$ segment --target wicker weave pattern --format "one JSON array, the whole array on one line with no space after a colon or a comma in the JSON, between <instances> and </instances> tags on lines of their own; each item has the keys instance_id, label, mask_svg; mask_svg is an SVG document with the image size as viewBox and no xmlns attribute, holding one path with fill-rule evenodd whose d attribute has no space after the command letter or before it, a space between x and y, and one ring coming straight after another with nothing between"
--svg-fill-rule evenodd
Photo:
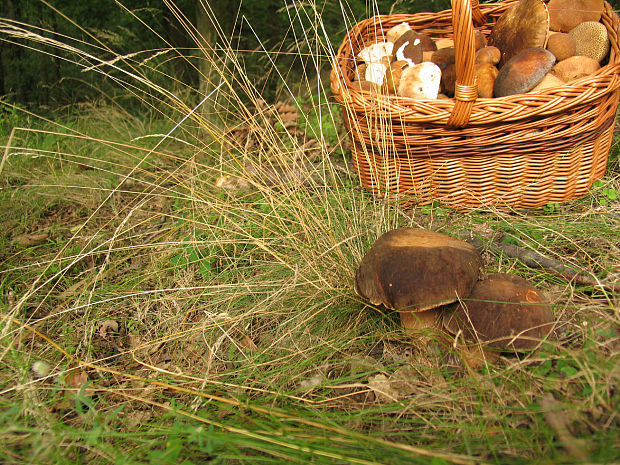
<instances>
[{"instance_id":1,"label":"wicker weave pattern","mask_svg":"<svg viewBox=\"0 0 620 465\"><path fill-rule=\"evenodd\" d=\"M601 22L607 27L611 43L609 62L596 73L560 87L534 93L471 101L425 100L371 94L351 88L355 55L365 46L382 39L384 31L406 20L416 30L434 37L455 37L458 84L468 87L476 84L473 75L473 19L479 29L488 34L499 16L514 2L478 5L467 0L453 0L454 29L452 23L452 12L383 16L360 22L352 29L341 45L331 80L332 92L341 104L352 143L352 155L363 185L380 197L396 194L413 194L416 202L426 203L436 199L458 207L498 205L529 208L584 195L595 180L603 176L611 143L620 90L620 51L618 41L620 20L606 2Z\"/></svg>"}]
</instances>

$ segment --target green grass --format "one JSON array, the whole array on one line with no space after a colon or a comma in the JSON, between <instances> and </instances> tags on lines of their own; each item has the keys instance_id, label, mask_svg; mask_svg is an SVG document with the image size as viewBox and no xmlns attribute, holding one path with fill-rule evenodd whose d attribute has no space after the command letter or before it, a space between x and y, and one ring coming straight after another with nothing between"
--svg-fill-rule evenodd
<instances>
[{"instance_id":1,"label":"green grass","mask_svg":"<svg viewBox=\"0 0 620 465\"><path fill-rule=\"evenodd\" d=\"M305 114L297 126L304 138L284 129L273 106L260 104L258 92L242 74L232 78L228 76L220 98L228 103L215 126L188 101L177 101L153 88L133 96L146 102L145 119L132 116L111 101L85 105L50 122L23 119L12 134L3 130L2 142L7 155L0 180L0 461L8 463L360 463L610 463L618 460L618 294L607 289L574 283L501 254L484 253L485 269L523 275L548 295L559 323L557 333L537 351L526 355L505 354L498 364L473 373L453 365L454 354L437 352L435 345L402 333L397 314L365 304L353 291L353 273L366 250L382 232L400 226L428 227L458 237L477 234L488 250L495 239L531 248L610 284L618 281L618 202L609 192L619 192L618 140L614 141L607 175L584 198L531 211L453 211L437 204L410 208L375 200L359 187L355 173L342 168L341 120L324 106L319 117L315 87L302 80L300 95L289 96ZM298 167L313 162L318 174L311 178L274 185L269 170L294 161ZM302 139L319 139L322 132L334 150L295 156ZM43 231L50 235L36 246L21 246L14 238ZM242 178L244 188L225 190L216 185L221 176ZM37 379L31 369L35 360L49 363L50 374ZM235 141L230 134L241 125L250 136ZM554 419L567 425L566 438L553 425ZM228 69L238 69L234 52ZM551 395L554 409L543 407ZM127 60L126 69L140 66Z\"/></svg>"}]
</instances>

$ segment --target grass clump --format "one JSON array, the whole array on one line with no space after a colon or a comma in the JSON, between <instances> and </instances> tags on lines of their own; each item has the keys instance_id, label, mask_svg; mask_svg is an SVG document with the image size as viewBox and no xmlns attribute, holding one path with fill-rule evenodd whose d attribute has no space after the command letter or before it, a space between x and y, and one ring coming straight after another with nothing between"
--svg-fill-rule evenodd
<instances>
[{"instance_id":1,"label":"grass clump","mask_svg":"<svg viewBox=\"0 0 620 465\"><path fill-rule=\"evenodd\" d=\"M7 463L281 463L285 461L323 463L452 463L609 462L617 460L617 403L618 321L617 293L608 286L579 284L492 250L491 243L504 242L534 249L608 284L618 282L618 201L608 194L619 189L617 164L611 161L607 176L583 199L528 212L477 211L455 212L439 205L411 207L375 200L360 188L347 159L340 118L320 78L302 81L298 95L290 93L283 81L280 102L266 104L243 71L238 52L230 49L225 61L206 50L201 51L222 80L210 84L216 98L217 122L201 107L211 93L195 98L189 89L163 89L139 77L139 86L130 86L144 62L119 59L115 74L148 107L147 118L134 117L109 100L85 106L53 122L32 123L3 137L4 162L0 180L0 309L1 325L0 428L3 437L0 456ZM401 333L397 315L365 304L353 291L353 274L362 256L381 232L400 226L426 227L462 238L474 232L485 244L487 270L516 273L531 280L550 296L559 324L555 335L536 352L524 355L506 354L499 364L474 374L454 367L446 355ZM45 370L33 370L34 362L44 362ZM334 53L327 47L317 57Z\"/></svg>"}]
</instances>

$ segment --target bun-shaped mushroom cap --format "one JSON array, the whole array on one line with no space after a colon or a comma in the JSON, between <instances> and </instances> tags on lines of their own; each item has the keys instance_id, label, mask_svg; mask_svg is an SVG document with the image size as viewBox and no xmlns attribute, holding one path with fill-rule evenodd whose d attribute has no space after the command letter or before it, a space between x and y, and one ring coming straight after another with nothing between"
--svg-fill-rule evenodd
<instances>
[{"instance_id":1,"label":"bun-shaped mushroom cap","mask_svg":"<svg viewBox=\"0 0 620 465\"><path fill-rule=\"evenodd\" d=\"M600 62L606 57L610 49L610 42L606 26L598 22L588 21L580 24L570 31L568 36L572 37L576 45L575 55L588 56Z\"/></svg>"},{"instance_id":2,"label":"bun-shaped mushroom cap","mask_svg":"<svg viewBox=\"0 0 620 465\"><path fill-rule=\"evenodd\" d=\"M550 22L550 28L555 31L568 32L580 24L586 21L599 21L603 13L604 0L550 0L547 6L549 12Z\"/></svg>"},{"instance_id":3,"label":"bun-shaped mushroom cap","mask_svg":"<svg viewBox=\"0 0 620 465\"><path fill-rule=\"evenodd\" d=\"M545 49L541 48L530 48L522 51L509 60L500 70L495 82L494 93L496 97L502 97L517 94L524 93L530 90L539 83L553 66L555 62L555 58L552 53Z\"/></svg>"},{"instance_id":4,"label":"bun-shaped mushroom cap","mask_svg":"<svg viewBox=\"0 0 620 465\"><path fill-rule=\"evenodd\" d=\"M572 36L566 33L557 32L550 35L546 48L556 57L557 61L561 61L572 56L576 55L576 43Z\"/></svg>"},{"instance_id":5,"label":"bun-shaped mushroom cap","mask_svg":"<svg viewBox=\"0 0 620 465\"><path fill-rule=\"evenodd\" d=\"M507 9L497 21L489 37L488 43L502 51L500 66L525 49L538 47L545 48L549 27L549 17L545 3L541 0L521 0Z\"/></svg>"},{"instance_id":6,"label":"bun-shaped mushroom cap","mask_svg":"<svg viewBox=\"0 0 620 465\"><path fill-rule=\"evenodd\" d=\"M419 312L435 308L468 296L477 279L482 262L479 254L475 248L466 242L429 230L410 228L400 228L388 232L379 237L363 258L356 272L355 287L357 293L375 305L382 304L391 309L408 312Z\"/></svg>"},{"instance_id":7,"label":"bun-shaped mushroom cap","mask_svg":"<svg viewBox=\"0 0 620 465\"><path fill-rule=\"evenodd\" d=\"M522 350L532 350L553 330L554 317L551 307L546 301L541 292L523 278L509 274L497 273L489 276L475 285L469 297L462 300L450 315L444 318L444 327L453 334L461 333L467 341L501 349Z\"/></svg>"},{"instance_id":8,"label":"bun-shaped mushroom cap","mask_svg":"<svg viewBox=\"0 0 620 465\"><path fill-rule=\"evenodd\" d=\"M438 66L430 62L423 62L416 65L405 68L400 75L400 79L397 91L397 96L421 99L436 99L438 94L441 81L442 73Z\"/></svg>"},{"instance_id":9,"label":"bun-shaped mushroom cap","mask_svg":"<svg viewBox=\"0 0 620 465\"><path fill-rule=\"evenodd\" d=\"M397 61L404 60L410 60L415 64L422 62L423 54L422 42L417 33L413 30L409 30L399 37L394 44L392 55L392 61L397 60Z\"/></svg>"},{"instance_id":10,"label":"bun-shaped mushroom cap","mask_svg":"<svg viewBox=\"0 0 620 465\"><path fill-rule=\"evenodd\" d=\"M600 63L596 60L590 57L585 56L575 55L559 62L553 67L553 72L561 79L565 82L569 82L573 80L578 79L590 75L600 69Z\"/></svg>"}]
</instances>

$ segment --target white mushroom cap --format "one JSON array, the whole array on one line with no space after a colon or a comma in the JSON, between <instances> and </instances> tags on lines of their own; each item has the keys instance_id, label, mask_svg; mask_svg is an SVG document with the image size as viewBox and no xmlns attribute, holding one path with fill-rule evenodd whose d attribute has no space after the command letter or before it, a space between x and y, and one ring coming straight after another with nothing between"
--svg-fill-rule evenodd
<instances>
[{"instance_id":1,"label":"white mushroom cap","mask_svg":"<svg viewBox=\"0 0 620 465\"><path fill-rule=\"evenodd\" d=\"M365 73L365 81L373 82L380 86L382 85L386 75L387 67L382 63L376 63L372 62L368 64Z\"/></svg>"},{"instance_id":2,"label":"white mushroom cap","mask_svg":"<svg viewBox=\"0 0 620 465\"><path fill-rule=\"evenodd\" d=\"M389 29L386 34L386 40L389 42L396 42L397 39L406 32L412 29L407 22L403 22Z\"/></svg>"},{"instance_id":3,"label":"white mushroom cap","mask_svg":"<svg viewBox=\"0 0 620 465\"><path fill-rule=\"evenodd\" d=\"M436 99L438 94L441 80L441 70L436 64L429 62L423 62L408 68L403 71L399 85L398 91L398 95L404 97L430 99Z\"/></svg>"},{"instance_id":4,"label":"white mushroom cap","mask_svg":"<svg viewBox=\"0 0 620 465\"><path fill-rule=\"evenodd\" d=\"M372 44L366 47L358 53L358 58L364 61L368 64L375 63L380 63L385 56L390 57L392 53L394 45L392 42L377 42L379 43Z\"/></svg>"}]
</instances>

